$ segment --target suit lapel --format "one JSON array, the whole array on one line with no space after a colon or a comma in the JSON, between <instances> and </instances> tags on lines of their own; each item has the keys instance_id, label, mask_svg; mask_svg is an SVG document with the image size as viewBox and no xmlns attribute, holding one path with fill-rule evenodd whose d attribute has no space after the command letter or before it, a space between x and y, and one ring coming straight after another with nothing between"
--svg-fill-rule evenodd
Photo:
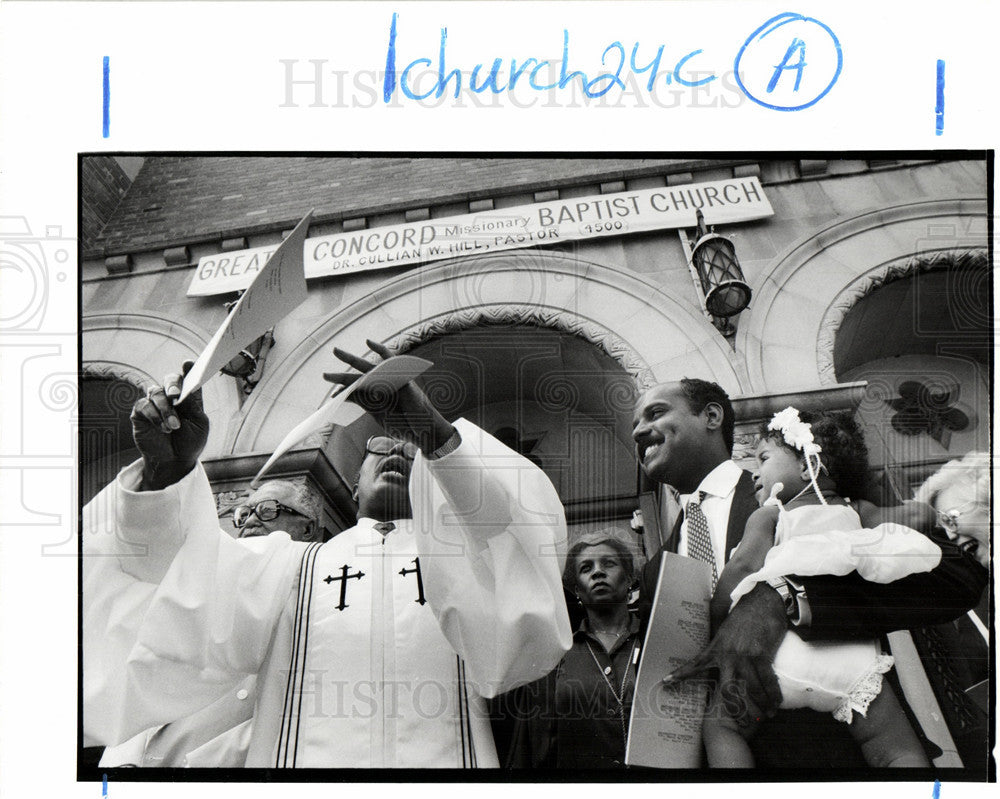
<instances>
[{"instance_id":1,"label":"suit lapel","mask_svg":"<svg viewBox=\"0 0 1000 799\"><path fill-rule=\"evenodd\" d=\"M740 542L745 530L747 519L758 507L755 495L752 478L749 472L743 470L735 488L729 515L725 549L725 556L728 561L729 554Z\"/></svg>"},{"instance_id":2,"label":"suit lapel","mask_svg":"<svg viewBox=\"0 0 1000 799\"><path fill-rule=\"evenodd\" d=\"M663 551L668 551L673 553L677 552L679 544L679 535L684 516L683 511L677 515L671 530L671 531L664 544Z\"/></svg>"},{"instance_id":3,"label":"suit lapel","mask_svg":"<svg viewBox=\"0 0 1000 799\"><path fill-rule=\"evenodd\" d=\"M659 573L662 565L663 553L668 552L676 553L679 539L679 533L683 515L679 513L670 533L663 545L656 553L643 567L641 574L640 603L640 615L646 618L651 609L651 604L659 578Z\"/></svg>"}]
</instances>

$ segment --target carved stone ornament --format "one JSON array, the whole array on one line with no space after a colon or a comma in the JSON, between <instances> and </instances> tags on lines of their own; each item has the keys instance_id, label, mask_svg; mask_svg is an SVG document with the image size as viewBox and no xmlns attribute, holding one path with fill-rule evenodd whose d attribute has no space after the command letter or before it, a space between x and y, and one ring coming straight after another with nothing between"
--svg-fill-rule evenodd
<instances>
[{"instance_id":1,"label":"carved stone ornament","mask_svg":"<svg viewBox=\"0 0 1000 799\"><path fill-rule=\"evenodd\" d=\"M466 309L423 321L401 332L390 344L400 353L407 352L432 338L484 326L532 325L556 330L578 337L599 348L618 363L631 375L640 391L656 383L651 369L638 357L632 347L610 330L592 321L549 307L524 304L499 304Z\"/></svg>"},{"instance_id":2,"label":"carved stone ornament","mask_svg":"<svg viewBox=\"0 0 1000 799\"><path fill-rule=\"evenodd\" d=\"M132 367L123 364L98 361L90 361L82 364L81 377L110 378L126 382L144 391L150 387L156 385L156 381L148 374Z\"/></svg>"},{"instance_id":3,"label":"carved stone ornament","mask_svg":"<svg viewBox=\"0 0 1000 799\"><path fill-rule=\"evenodd\" d=\"M250 494L249 489L239 489L241 490L221 491L215 494L215 498L218 518L220 518L232 512L233 509L244 502Z\"/></svg>"}]
</instances>

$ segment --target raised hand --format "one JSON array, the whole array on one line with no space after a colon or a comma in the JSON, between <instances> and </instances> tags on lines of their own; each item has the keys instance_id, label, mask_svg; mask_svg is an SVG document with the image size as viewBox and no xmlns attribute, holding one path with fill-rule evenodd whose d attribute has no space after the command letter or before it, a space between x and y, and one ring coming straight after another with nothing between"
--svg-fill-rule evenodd
<instances>
[{"instance_id":1,"label":"raised hand","mask_svg":"<svg viewBox=\"0 0 1000 799\"><path fill-rule=\"evenodd\" d=\"M354 392L350 399L374 416L388 434L396 438L412 441L426 454L432 453L445 443L454 433L454 427L439 413L416 383L412 381L397 390L391 389L388 385L376 383ZM333 352L338 358L362 374L340 372L324 373L323 378L330 382L350 386L364 374L375 368L376 364L336 347ZM367 346L383 360L392 357L397 353L378 343L368 339Z\"/></svg>"},{"instance_id":2,"label":"raised hand","mask_svg":"<svg viewBox=\"0 0 1000 799\"><path fill-rule=\"evenodd\" d=\"M145 397L135 403L131 415L134 440L143 458L143 473L140 490L160 490L180 480L194 467L207 442L209 422L203 409L201 389L193 392L181 404L174 404L180 394L183 377L193 366L194 361L185 361L181 373L168 374L163 384L149 389Z\"/></svg>"},{"instance_id":3,"label":"raised hand","mask_svg":"<svg viewBox=\"0 0 1000 799\"><path fill-rule=\"evenodd\" d=\"M663 683L670 684L696 676L706 676L713 672L717 673L719 695L729 714L738 720L744 721L772 715L783 699L773 668L774 657L787 629L787 621L780 595L766 584L760 584L740 600L729 614L708 646L694 659L666 677Z\"/></svg>"}]
</instances>

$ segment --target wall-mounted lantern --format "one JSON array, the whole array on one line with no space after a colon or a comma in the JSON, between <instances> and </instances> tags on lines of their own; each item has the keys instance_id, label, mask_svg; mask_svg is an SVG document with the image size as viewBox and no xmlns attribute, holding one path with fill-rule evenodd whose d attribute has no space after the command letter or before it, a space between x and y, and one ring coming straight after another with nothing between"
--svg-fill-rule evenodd
<instances>
[{"instance_id":1,"label":"wall-mounted lantern","mask_svg":"<svg viewBox=\"0 0 1000 799\"><path fill-rule=\"evenodd\" d=\"M690 243L686 232L681 231L681 241L688 256L689 264L698 294L706 314L724 336L735 335L735 326L728 320L748 307L751 297L751 290L745 279L737 258L734 245L730 239L707 229L702 211L698 210L694 244Z\"/></svg>"}]
</instances>

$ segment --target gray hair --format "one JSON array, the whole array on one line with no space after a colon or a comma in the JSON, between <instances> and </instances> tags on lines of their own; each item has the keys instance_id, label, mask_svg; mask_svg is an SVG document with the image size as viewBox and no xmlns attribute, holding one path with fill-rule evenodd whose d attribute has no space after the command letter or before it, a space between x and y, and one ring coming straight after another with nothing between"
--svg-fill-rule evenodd
<instances>
[{"instance_id":1,"label":"gray hair","mask_svg":"<svg viewBox=\"0 0 1000 799\"><path fill-rule=\"evenodd\" d=\"M991 472L990 456L986 453L972 450L960 459L949 461L927 479L915 492L914 499L935 506L935 501L939 494L952 486L960 484L976 486L976 501L984 506L988 506L989 488Z\"/></svg>"},{"instance_id":2,"label":"gray hair","mask_svg":"<svg viewBox=\"0 0 1000 799\"><path fill-rule=\"evenodd\" d=\"M289 497L282 503L287 505L302 515L318 523L320 515L320 507L318 501L304 484L299 484L284 480L270 480L264 482L256 491L266 487L283 491Z\"/></svg>"}]
</instances>

